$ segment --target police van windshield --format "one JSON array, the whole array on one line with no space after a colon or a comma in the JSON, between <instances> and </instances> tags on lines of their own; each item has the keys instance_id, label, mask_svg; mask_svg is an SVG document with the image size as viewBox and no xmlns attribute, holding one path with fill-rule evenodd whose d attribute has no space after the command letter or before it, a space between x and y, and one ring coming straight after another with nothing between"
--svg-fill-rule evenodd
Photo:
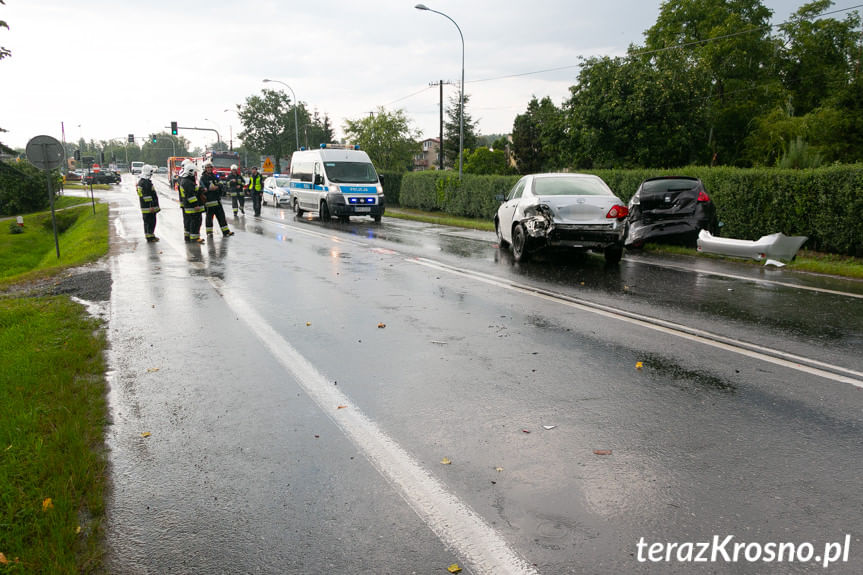
<instances>
[{"instance_id":1,"label":"police van windshield","mask_svg":"<svg viewBox=\"0 0 863 575\"><path fill-rule=\"evenodd\" d=\"M330 182L337 183L377 183L378 179L376 173L372 164L367 162L325 162L324 164L327 176Z\"/></svg>"}]
</instances>

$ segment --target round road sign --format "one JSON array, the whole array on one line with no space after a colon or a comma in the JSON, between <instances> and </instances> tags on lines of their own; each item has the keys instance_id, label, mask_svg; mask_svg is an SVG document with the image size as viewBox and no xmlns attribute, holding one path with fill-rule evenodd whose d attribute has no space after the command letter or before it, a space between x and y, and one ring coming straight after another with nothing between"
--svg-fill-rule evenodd
<instances>
[{"instance_id":1,"label":"round road sign","mask_svg":"<svg viewBox=\"0 0 863 575\"><path fill-rule=\"evenodd\" d=\"M59 167L62 163L64 155L62 145L58 140L50 136L45 135L41 135L33 138L27 143L26 150L27 159L34 165L43 170L51 170Z\"/></svg>"}]
</instances>

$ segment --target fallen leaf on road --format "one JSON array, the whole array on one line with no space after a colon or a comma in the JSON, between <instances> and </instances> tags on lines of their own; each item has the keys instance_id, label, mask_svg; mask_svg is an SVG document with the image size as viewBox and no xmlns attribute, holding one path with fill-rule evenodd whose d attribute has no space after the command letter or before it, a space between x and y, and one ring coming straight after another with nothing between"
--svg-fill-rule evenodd
<instances>
[{"instance_id":1,"label":"fallen leaf on road","mask_svg":"<svg viewBox=\"0 0 863 575\"><path fill-rule=\"evenodd\" d=\"M151 433L149 432L142 432L140 435L141 437L146 438L151 436Z\"/></svg>"},{"instance_id":2,"label":"fallen leaf on road","mask_svg":"<svg viewBox=\"0 0 863 575\"><path fill-rule=\"evenodd\" d=\"M376 326L379 328L385 328L386 326L386 324L379 322L380 323Z\"/></svg>"},{"instance_id":3,"label":"fallen leaf on road","mask_svg":"<svg viewBox=\"0 0 863 575\"><path fill-rule=\"evenodd\" d=\"M612 454L612 450L600 450L598 449L593 451L594 454L597 455L605 456L610 455Z\"/></svg>"},{"instance_id":4,"label":"fallen leaf on road","mask_svg":"<svg viewBox=\"0 0 863 575\"><path fill-rule=\"evenodd\" d=\"M337 406L337 409L343 409L347 408L347 405L341 405Z\"/></svg>"},{"instance_id":5,"label":"fallen leaf on road","mask_svg":"<svg viewBox=\"0 0 863 575\"><path fill-rule=\"evenodd\" d=\"M54 506L51 498L47 498L43 500L42 504L42 508L43 512L47 511L48 509L52 509Z\"/></svg>"},{"instance_id":6,"label":"fallen leaf on road","mask_svg":"<svg viewBox=\"0 0 863 575\"><path fill-rule=\"evenodd\" d=\"M149 373L158 372L160 368L148 368L147 371Z\"/></svg>"},{"instance_id":7,"label":"fallen leaf on road","mask_svg":"<svg viewBox=\"0 0 863 575\"><path fill-rule=\"evenodd\" d=\"M441 460L441 464L445 465L449 465L452 463L451 460L445 457Z\"/></svg>"},{"instance_id":8,"label":"fallen leaf on road","mask_svg":"<svg viewBox=\"0 0 863 575\"><path fill-rule=\"evenodd\" d=\"M503 471L503 468L501 467L496 467L495 470L500 473L501 472Z\"/></svg>"},{"instance_id":9,"label":"fallen leaf on road","mask_svg":"<svg viewBox=\"0 0 863 575\"><path fill-rule=\"evenodd\" d=\"M457 564L453 564L448 567L448 571L451 573L458 573L462 571L462 570Z\"/></svg>"},{"instance_id":10,"label":"fallen leaf on road","mask_svg":"<svg viewBox=\"0 0 863 575\"><path fill-rule=\"evenodd\" d=\"M524 429L522 429L522 432L527 434L531 433L530 430Z\"/></svg>"},{"instance_id":11,"label":"fallen leaf on road","mask_svg":"<svg viewBox=\"0 0 863 575\"><path fill-rule=\"evenodd\" d=\"M638 370L642 370L643 368L643 362L639 361L637 363L636 361L635 368Z\"/></svg>"},{"instance_id":12,"label":"fallen leaf on road","mask_svg":"<svg viewBox=\"0 0 863 575\"><path fill-rule=\"evenodd\" d=\"M311 326L311 322L308 322L307 320L306 325L307 326Z\"/></svg>"}]
</instances>

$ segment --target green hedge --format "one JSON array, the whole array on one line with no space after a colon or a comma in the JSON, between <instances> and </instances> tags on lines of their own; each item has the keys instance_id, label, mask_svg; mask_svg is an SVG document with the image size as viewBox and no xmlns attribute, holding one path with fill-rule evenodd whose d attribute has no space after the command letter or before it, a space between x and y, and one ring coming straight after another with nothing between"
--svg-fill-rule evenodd
<instances>
[{"instance_id":1,"label":"green hedge","mask_svg":"<svg viewBox=\"0 0 863 575\"><path fill-rule=\"evenodd\" d=\"M756 169L692 167L676 170L603 170L591 171L604 179L621 199L627 203L643 179L663 175L686 175L700 178L717 207L718 219L724 224L720 231L723 236L744 239L756 239L763 235L779 232L789 235L805 235L810 238L805 247L827 252L863 256L863 165L843 165L806 170ZM432 211L441 211L455 216L492 219L499 204L494 195L507 193L519 176L484 176L465 174L460 187L457 174L451 171L410 172L403 176L398 194L400 206Z\"/></svg>"}]
</instances>

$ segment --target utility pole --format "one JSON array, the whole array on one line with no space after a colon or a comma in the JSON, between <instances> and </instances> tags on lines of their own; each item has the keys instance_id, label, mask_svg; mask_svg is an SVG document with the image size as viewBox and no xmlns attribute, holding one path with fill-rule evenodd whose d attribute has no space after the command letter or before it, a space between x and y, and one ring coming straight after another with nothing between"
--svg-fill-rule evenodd
<instances>
[{"instance_id":1,"label":"utility pole","mask_svg":"<svg viewBox=\"0 0 863 575\"><path fill-rule=\"evenodd\" d=\"M439 103L439 169L444 170L444 160L443 145L444 141L443 136L444 131L443 129L444 125L443 116L443 85L453 85L453 82L440 80L436 83L432 82L428 85L433 86L438 85L440 90Z\"/></svg>"}]
</instances>

